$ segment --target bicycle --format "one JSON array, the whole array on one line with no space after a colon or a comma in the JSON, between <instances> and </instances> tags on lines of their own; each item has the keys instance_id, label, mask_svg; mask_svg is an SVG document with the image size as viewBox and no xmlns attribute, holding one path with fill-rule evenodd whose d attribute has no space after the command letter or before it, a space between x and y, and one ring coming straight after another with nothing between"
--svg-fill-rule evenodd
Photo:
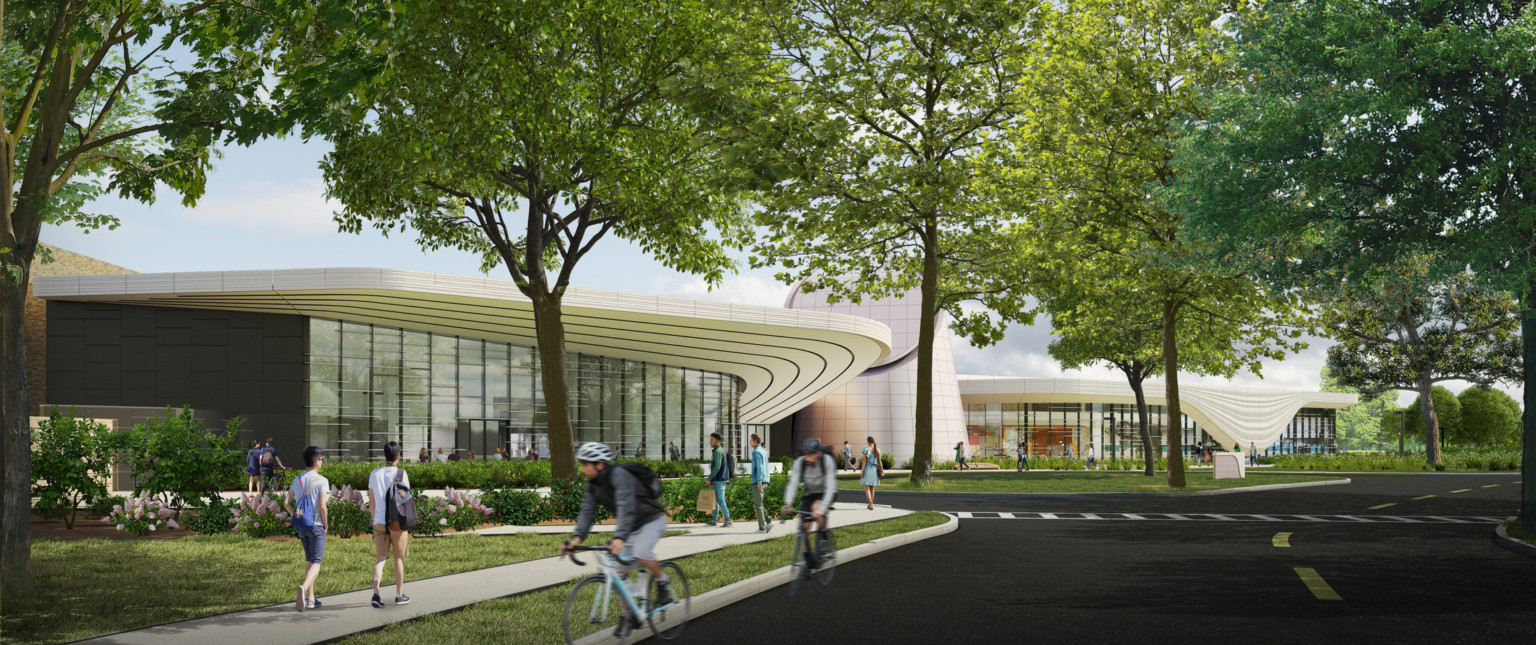
<instances>
[{"instance_id":1,"label":"bicycle","mask_svg":"<svg viewBox=\"0 0 1536 645\"><path fill-rule=\"evenodd\" d=\"M614 635L622 645L632 631L640 628L642 620L649 625L653 635L664 640L672 640L681 635L689 617L691 601L687 579L680 567L674 561L663 561L660 565L670 580L672 601L660 607L648 607L648 600L656 595L656 585L643 567L630 572L631 577L646 576L644 595L634 596L616 570L616 565L629 565L636 560L612 555L606 546L577 546L572 551L603 552L602 573L583 578L571 591L564 609L563 628L568 645L586 634L573 634L571 621L574 608L590 603L591 608L587 616L587 623L598 627L599 632L615 620ZM614 596L621 598L617 612L610 611ZM572 553L569 558L579 566L587 565ZM666 626L669 615L677 619L675 625Z\"/></svg>"},{"instance_id":2,"label":"bicycle","mask_svg":"<svg viewBox=\"0 0 1536 645\"><path fill-rule=\"evenodd\" d=\"M804 529L805 522L813 513L793 509L788 512L799 516L795 532L796 538L792 553L789 587L789 595L794 596L797 591L803 568L807 566L803 559L805 542L808 536ZM826 537L823 543L818 545L817 551L822 560L821 566L815 569L812 574L822 586L829 586L835 573L836 559L836 547L834 535L830 528L826 532ZM828 514L833 510L829 507L823 512ZM788 519L780 517L780 525Z\"/></svg>"}]
</instances>

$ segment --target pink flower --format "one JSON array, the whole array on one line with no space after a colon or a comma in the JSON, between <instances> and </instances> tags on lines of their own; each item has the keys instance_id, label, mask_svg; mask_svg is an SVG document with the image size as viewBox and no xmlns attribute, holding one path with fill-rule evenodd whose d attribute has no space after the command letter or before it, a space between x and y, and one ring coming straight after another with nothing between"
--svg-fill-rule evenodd
<instances>
[{"instance_id":1,"label":"pink flower","mask_svg":"<svg viewBox=\"0 0 1536 645\"><path fill-rule=\"evenodd\" d=\"M258 522L254 522L253 524L253 528L258 529L260 528L260 523Z\"/></svg>"},{"instance_id":2,"label":"pink flower","mask_svg":"<svg viewBox=\"0 0 1536 645\"><path fill-rule=\"evenodd\" d=\"M109 515L108 517L103 517L101 521L105 522L109 522L108 523L112 521L112 519Z\"/></svg>"},{"instance_id":3,"label":"pink flower","mask_svg":"<svg viewBox=\"0 0 1536 645\"><path fill-rule=\"evenodd\" d=\"M167 508L161 507L158 512L161 517L168 517L174 514L174 512Z\"/></svg>"},{"instance_id":4,"label":"pink flower","mask_svg":"<svg viewBox=\"0 0 1536 645\"><path fill-rule=\"evenodd\" d=\"M235 518L229 518L229 523L232 525L237 524L238 520Z\"/></svg>"},{"instance_id":5,"label":"pink flower","mask_svg":"<svg viewBox=\"0 0 1536 645\"><path fill-rule=\"evenodd\" d=\"M446 526L448 522L446 518L444 518L439 520L439 524L445 526Z\"/></svg>"},{"instance_id":6,"label":"pink flower","mask_svg":"<svg viewBox=\"0 0 1536 645\"><path fill-rule=\"evenodd\" d=\"M121 531L125 529L125 525L123 524L118 524L117 526L116 524L116 529Z\"/></svg>"},{"instance_id":7,"label":"pink flower","mask_svg":"<svg viewBox=\"0 0 1536 645\"><path fill-rule=\"evenodd\" d=\"M233 507L232 512L235 517L239 517L242 515L243 511L240 507Z\"/></svg>"},{"instance_id":8,"label":"pink flower","mask_svg":"<svg viewBox=\"0 0 1536 645\"><path fill-rule=\"evenodd\" d=\"M448 507L448 512L451 513L457 512L457 507L453 504L450 503Z\"/></svg>"},{"instance_id":9,"label":"pink flower","mask_svg":"<svg viewBox=\"0 0 1536 645\"><path fill-rule=\"evenodd\" d=\"M115 505L114 504L113 510L114 512L121 513L123 510L123 505L119 504Z\"/></svg>"},{"instance_id":10,"label":"pink flower","mask_svg":"<svg viewBox=\"0 0 1536 645\"><path fill-rule=\"evenodd\" d=\"M168 520L167 524L170 528L175 529L179 529L180 525L174 520Z\"/></svg>"},{"instance_id":11,"label":"pink flower","mask_svg":"<svg viewBox=\"0 0 1536 645\"><path fill-rule=\"evenodd\" d=\"M153 523L152 523L148 525L148 530L151 531L155 531L157 527L157 525Z\"/></svg>"}]
</instances>

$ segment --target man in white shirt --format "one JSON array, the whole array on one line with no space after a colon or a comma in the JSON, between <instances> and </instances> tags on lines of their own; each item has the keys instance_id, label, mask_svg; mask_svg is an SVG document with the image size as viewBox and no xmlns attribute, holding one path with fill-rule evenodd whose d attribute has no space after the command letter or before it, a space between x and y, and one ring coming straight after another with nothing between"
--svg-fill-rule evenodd
<instances>
[{"instance_id":1,"label":"man in white shirt","mask_svg":"<svg viewBox=\"0 0 1536 645\"><path fill-rule=\"evenodd\" d=\"M372 471L369 477L369 498L368 507L372 517L376 562L373 568L373 593L371 604L376 608L384 608L380 595L380 587L384 564L391 556L394 560L396 596L395 605L409 604L410 598L403 593L404 571L403 559L408 555L409 531L401 530L396 522L394 528L386 524L387 499L391 488L398 477L400 483L408 488L410 484L408 475L398 466L402 450L398 442L390 441L384 446L384 453L387 464Z\"/></svg>"}]
</instances>

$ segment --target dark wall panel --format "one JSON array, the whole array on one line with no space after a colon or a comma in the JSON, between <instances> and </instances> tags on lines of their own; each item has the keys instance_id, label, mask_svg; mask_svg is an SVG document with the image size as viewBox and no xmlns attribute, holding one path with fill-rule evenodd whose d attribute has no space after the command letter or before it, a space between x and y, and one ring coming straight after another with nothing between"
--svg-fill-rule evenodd
<instances>
[{"instance_id":1,"label":"dark wall panel","mask_svg":"<svg viewBox=\"0 0 1536 645\"><path fill-rule=\"evenodd\" d=\"M48 302L48 404L147 409L188 406L219 423L236 416L246 418L240 438L275 437L294 452L304 445L304 322L301 316L179 309L100 303Z\"/></svg>"}]
</instances>

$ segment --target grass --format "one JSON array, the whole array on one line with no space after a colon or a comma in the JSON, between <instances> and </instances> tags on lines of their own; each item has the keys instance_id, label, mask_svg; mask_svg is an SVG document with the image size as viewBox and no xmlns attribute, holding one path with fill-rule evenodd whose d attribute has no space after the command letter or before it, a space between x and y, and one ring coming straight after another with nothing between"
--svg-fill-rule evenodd
<instances>
[{"instance_id":1,"label":"grass","mask_svg":"<svg viewBox=\"0 0 1536 645\"><path fill-rule=\"evenodd\" d=\"M341 642L352 645L407 644L442 642L465 643L561 643L564 637L561 626L564 606L572 585L568 584L538 592L477 603L459 611L428 616L418 620L397 624L380 631L356 635ZM688 577L691 593L695 596L787 565L794 536L786 535L766 541L726 547L720 550L691 556L678 561ZM882 537L908 532L944 523L948 518L940 513L921 512L899 518L835 528L839 548L843 549ZM590 574L592 570L573 567L572 574ZM788 533L787 525L774 530ZM641 635L650 636L647 627Z\"/></svg>"},{"instance_id":2,"label":"grass","mask_svg":"<svg viewBox=\"0 0 1536 645\"><path fill-rule=\"evenodd\" d=\"M1158 492L1173 493L1287 483L1312 482L1328 475L1267 475L1237 479L1214 480L1210 471L1186 472L1187 488L1175 489L1166 486L1166 474L1161 472L1153 478L1136 472L1099 471L1053 472L1014 472L1008 471L946 475L935 475L930 486L917 488L904 478L888 478L879 490L968 493L1069 493L1092 492ZM856 479L839 479L840 489L863 489Z\"/></svg>"},{"instance_id":3,"label":"grass","mask_svg":"<svg viewBox=\"0 0 1536 645\"><path fill-rule=\"evenodd\" d=\"M1521 528L1521 524L1518 518L1507 521L1503 524L1507 535L1512 538L1536 547L1536 533L1527 533Z\"/></svg>"},{"instance_id":4,"label":"grass","mask_svg":"<svg viewBox=\"0 0 1536 645\"><path fill-rule=\"evenodd\" d=\"M216 535L167 540L33 540L31 559L36 593L28 599L6 598L0 614L0 643L55 643L169 622L292 601L293 590L303 573L302 549L297 541L277 542L234 535ZM406 565L408 580L468 571L552 556L568 534L521 534L488 536L475 534L412 539ZM316 591L321 596L371 587L374 546L370 537L329 540ZM392 568L386 564L386 584L393 584Z\"/></svg>"}]
</instances>

